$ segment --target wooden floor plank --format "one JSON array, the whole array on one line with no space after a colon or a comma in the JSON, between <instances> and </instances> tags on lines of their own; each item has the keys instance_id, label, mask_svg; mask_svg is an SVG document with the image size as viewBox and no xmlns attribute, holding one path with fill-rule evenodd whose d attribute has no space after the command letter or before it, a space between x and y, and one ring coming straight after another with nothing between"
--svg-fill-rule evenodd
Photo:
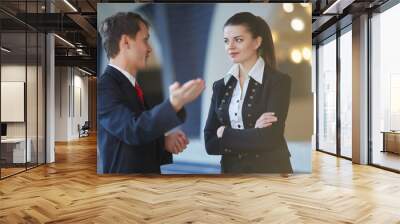
<instances>
[{"instance_id":1,"label":"wooden floor plank","mask_svg":"<svg viewBox=\"0 0 400 224\"><path fill-rule=\"evenodd\" d=\"M183 175L161 176L130 175L126 176L96 174L96 140L93 136L68 143L60 143L56 145L56 163L42 166L0 181L0 223L400 223L400 175L373 167L353 164L349 161L318 152L313 152L313 174L298 174L285 178L278 175L231 175L227 176Z\"/></svg>"}]
</instances>

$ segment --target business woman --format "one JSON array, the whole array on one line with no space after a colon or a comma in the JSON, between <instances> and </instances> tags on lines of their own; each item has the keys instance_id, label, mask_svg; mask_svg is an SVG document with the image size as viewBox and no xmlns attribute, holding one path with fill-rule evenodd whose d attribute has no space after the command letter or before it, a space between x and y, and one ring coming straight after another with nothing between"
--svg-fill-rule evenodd
<instances>
[{"instance_id":1,"label":"business woman","mask_svg":"<svg viewBox=\"0 0 400 224\"><path fill-rule=\"evenodd\" d=\"M285 123L289 105L290 96L291 80L289 76L276 70L276 64L273 41L269 26L262 18L247 12L243 12L234 15L228 19L224 26L224 36L225 50L234 64L224 77L213 84L213 93L209 112L204 131L206 151L209 155L222 155L221 163L222 173L293 173L290 161L290 155L284 135Z\"/></svg>"}]
</instances>

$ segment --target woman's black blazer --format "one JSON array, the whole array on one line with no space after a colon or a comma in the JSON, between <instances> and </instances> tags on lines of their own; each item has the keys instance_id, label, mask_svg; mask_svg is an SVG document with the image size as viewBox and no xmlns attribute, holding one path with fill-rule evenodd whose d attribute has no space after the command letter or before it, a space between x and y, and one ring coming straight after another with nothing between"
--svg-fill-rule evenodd
<instances>
[{"instance_id":1,"label":"woman's black blazer","mask_svg":"<svg viewBox=\"0 0 400 224\"><path fill-rule=\"evenodd\" d=\"M207 153L211 155L222 155L221 163L222 173L289 173L293 172L290 162L290 155L284 135L285 123L289 107L291 84L291 78L287 75L277 71L265 65L262 84L260 84L250 77L250 78L242 109L242 114L244 129L240 130L231 128L229 116L229 106L234 88L236 87L237 80L232 76L225 85L223 78L213 83L213 93L208 116L204 130L205 144ZM253 128L257 120L264 112L274 112L279 120L266 128ZM218 138L216 134L217 130L220 126L226 126L222 138Z\"/></svg>"}]
</instances>

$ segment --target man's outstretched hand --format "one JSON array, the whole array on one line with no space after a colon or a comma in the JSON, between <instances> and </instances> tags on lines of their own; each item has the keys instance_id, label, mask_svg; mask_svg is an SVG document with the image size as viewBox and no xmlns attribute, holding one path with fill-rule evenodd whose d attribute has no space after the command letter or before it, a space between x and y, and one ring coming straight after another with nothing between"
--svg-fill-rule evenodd
<instances>
[{"instance_id":1,"label":"man's outstretched hand","mask_svg":"<svg viewBox=\"0 0 400 224\"><path fill-rule=\"evenodd\" d=\"M195 100L201 93L204 90L205 86L204 81L201 79L194 79L196 80L191 80L187 82L182 85L177 82L176 82L169 86L170 96L169 98L172 105L175 110L176 111L177 111L181 110L183 106Z\"/></svg>"}]
</instances>

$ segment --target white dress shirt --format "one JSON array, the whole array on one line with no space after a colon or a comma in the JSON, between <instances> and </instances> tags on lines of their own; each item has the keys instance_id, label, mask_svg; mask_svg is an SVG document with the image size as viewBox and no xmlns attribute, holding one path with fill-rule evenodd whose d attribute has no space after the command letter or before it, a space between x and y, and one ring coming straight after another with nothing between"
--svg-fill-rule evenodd
<instances>
[{"instance_id":1,"label":"white dress shirt","mask_svg":"<svg viewBox=\"0 0 400 224\"><path fill-rule=\"evenodd\" d=\"M134 87L135 87L136 79L135 77L125 70L121 68L116 65L109 63L108 65L112 66L113 67L119 71L125 76L126 76L129 81L130 81L133 86Z\"/></svg>"},{"instance_id":2,"label":"white dress shirt","mask_svg":"<svg viewBox=\"0 0 400 224\"><path fill-rule=\"evenodd\" d=\"M234 64L224 78L225 85L227 83L231 76L233 76L237 79L237 83L235 88L233 92L229 107L229 117L231 125L231 128L236 129L244 129L242 114L242 109L245 96L248 86L250 79L250 77L260 84L262 84L264 70L265 64L264 60L260 57L259 57L254 65L249 72L249 73L243 84L243 90L240 86L239 71L239 64Z\"/></svg>"}]
</instances>

